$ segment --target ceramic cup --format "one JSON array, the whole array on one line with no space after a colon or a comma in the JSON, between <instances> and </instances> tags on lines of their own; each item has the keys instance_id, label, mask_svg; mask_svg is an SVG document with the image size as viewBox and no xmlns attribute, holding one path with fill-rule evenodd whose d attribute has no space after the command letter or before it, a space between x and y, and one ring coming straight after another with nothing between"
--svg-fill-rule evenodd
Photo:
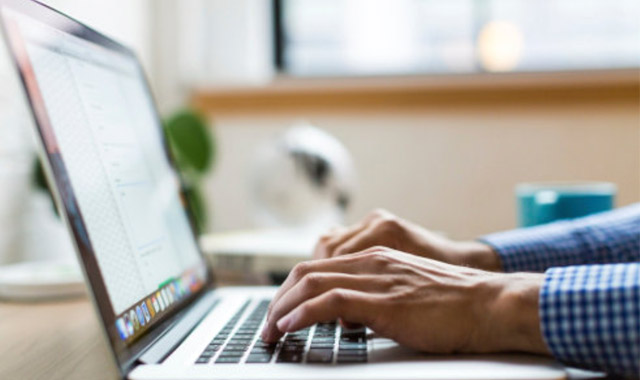
<instances>
[{"instance_id":1,"label":"ceramic cup","mask_svg":"<svg viewBox=\"0 0 640 380\"><path fill-rule=\"evenodd\" d=\"M538 183L523 183L516 186L516 195L518 215L518 222L520 227L528 227L548 223L559 220L575 218L610 210L614 207L617 188L615 184L606 182L542 182Z\"/></svg>"}]
</instances>

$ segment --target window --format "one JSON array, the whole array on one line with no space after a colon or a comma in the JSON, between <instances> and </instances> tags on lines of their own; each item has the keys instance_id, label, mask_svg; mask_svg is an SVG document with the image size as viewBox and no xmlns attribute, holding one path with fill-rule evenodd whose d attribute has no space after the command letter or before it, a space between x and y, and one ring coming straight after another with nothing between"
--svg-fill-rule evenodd
<instances>
[{"instance_id":1,"label":"window","mask_svg":"<svg viewBox=\"0 0 640 380\"><path fill-rule=\"evenodd\" d=\"M276 19L276 63L279 69L289 74L301 76L397 75L430 73L523 72L633 68L640 67L640 3L636 0L345 0L275 0Z\"/></svg>"}]
</instances>

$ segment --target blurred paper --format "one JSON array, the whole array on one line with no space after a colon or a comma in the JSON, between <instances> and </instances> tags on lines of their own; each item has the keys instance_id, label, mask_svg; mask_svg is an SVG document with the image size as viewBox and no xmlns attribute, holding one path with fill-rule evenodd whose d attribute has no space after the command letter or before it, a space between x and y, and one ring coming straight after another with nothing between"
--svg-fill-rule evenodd
<instances>
[{"instance_id":1,"label":"blurred paper","mask_svg":"<svg viewBox=\"0 0 640 380\"><path fill-rule=\"evenodd\" d=\"M314 246L318 238L318 234L285 229L283 230L277 229L275 230L264 230L220 233L203 236L200 241L203 251L208 254L215 255L260 256L267 256L277 258L311 259Z\"/></svg>"},{"instance_id":2,"label":"blurred paper","mask_svg":"<svg viewBox=\"0 0 640 380\"><path fill-rule=\"evenodd\" d=\"M312 233L306 230L284 229L270 229L268 230L242 231L212 234L201 237L200 242L202 249L209 260L218 281L226 285L245 284L251 284L264 285L273 283L275 276L285 276L297 263L311 259L314 246L319 236L319 233Z\"/></svg>"}]
</instances>

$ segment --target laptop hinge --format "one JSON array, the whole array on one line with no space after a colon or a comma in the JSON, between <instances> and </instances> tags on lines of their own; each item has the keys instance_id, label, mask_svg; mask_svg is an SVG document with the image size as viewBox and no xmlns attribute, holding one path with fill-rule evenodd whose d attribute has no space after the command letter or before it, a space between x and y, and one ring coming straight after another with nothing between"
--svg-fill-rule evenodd
<instances>
[{"instance_id":1,"label":"laptop hinge","mask_svg":"<svg viewBox=\"0 0 640 380\"><path fill-rule=\"evenodd\" d=\"M138 357L138 362L144 364L158 364L163 360L178 346L211 310L216 307L219 302L213 292L209 292L191 308L187 311L183 317L164 334L145 350L143 354Z\"/></svg>"}]
</instances>

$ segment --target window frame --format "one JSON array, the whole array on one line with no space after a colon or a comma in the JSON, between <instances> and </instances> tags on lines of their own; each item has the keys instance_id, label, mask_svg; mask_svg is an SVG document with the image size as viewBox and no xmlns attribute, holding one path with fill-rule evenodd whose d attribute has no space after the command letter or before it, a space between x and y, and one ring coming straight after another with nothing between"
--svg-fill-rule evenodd
<instances>
[{"instance_id":1,"label":"window frame","mask_svg":"<svg viewBox=\"0 0 640 380\"><path fill-rule=\"evenodd\" d=\"M635 70L640 73L640 66L592 68L565 68L550 70L519 70L500 72L489 71L479 66L473 71L457 73L451 72L438 72L420 71L403 74L357 74L347 74L343 73L308 75L291 74L287 67L285 58L286 44L286 37L284 21L285 0L272 0L273 38L273 65L277 75L276 82L280 78L298 78L304 81L311 79L332 79L339 78L346 79L355 83L371 78L419 77L468 77L474 79L480 76L510 75L514 76L523 75L537 75L544 79L556 74L575 73L579 75L592 73L605 80L619 77L618 73L627 73L631 70ZM478 61L473 64L478 66Z\"/></svg>"}]
</instances>

